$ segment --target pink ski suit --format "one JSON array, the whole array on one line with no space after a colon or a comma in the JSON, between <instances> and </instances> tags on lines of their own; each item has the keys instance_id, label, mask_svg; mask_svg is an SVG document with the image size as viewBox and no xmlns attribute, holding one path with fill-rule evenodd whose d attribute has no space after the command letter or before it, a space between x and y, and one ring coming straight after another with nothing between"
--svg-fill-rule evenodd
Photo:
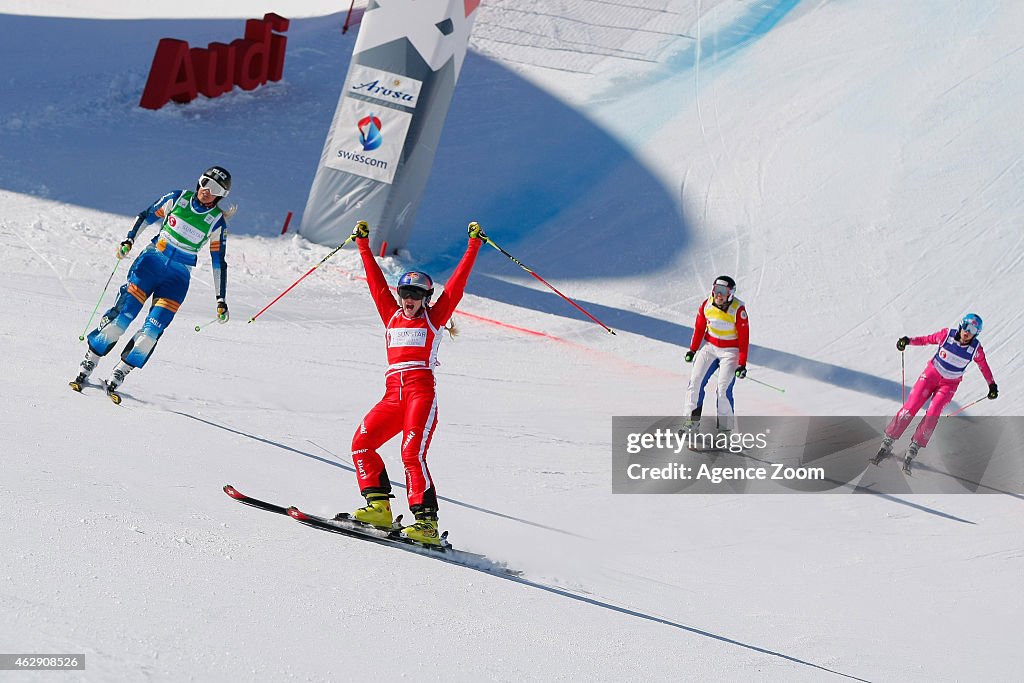
<instances>
[{"instance_id":1,"label":"pink ski suit","mask_svg":"<svg viewBox=\"0 0 1024 683\"><path fill-rule=\"evenodd\" d=\"M929 397L931 402L913 437L913 441L923 447L927 446L943 410L953 397L962 379L965 370L972 360L977 364L987 383L992 384L994 380L983 349L976 337L967 344L962 344L957 340L958 328L945 328L927 336L909 338L909 346L940 344L935 354L916 382L905 404L892 419L885 430L886 435L897 440Z\"/></svg>"}]
</instances>

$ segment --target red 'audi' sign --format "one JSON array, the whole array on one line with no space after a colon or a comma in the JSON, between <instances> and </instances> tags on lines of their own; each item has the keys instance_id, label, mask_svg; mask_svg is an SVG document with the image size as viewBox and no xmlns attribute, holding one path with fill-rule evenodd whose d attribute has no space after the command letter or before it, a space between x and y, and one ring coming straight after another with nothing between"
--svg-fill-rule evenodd
<instances>
[{"instance_id":1,"label":"red 'audi' sign","mask_svg":"<svg viewBox=\"0 0 1024 683\"><path fill-rule=\"evenodd\" d=\"M287 38L277 34L287 32L290 21L274 13L266 13L262 19L251 19L246 21L244 38L234 40L231 44L211 43L205 48L190 48L187 42L169 38L160 39L140 104L142 108L157 110L171 100L181 103L192 101L199 93L212 98L229 91L236 85L245 90L251 90L270 81L279 81L282 76Z\"/></svg>"}]
</instances>

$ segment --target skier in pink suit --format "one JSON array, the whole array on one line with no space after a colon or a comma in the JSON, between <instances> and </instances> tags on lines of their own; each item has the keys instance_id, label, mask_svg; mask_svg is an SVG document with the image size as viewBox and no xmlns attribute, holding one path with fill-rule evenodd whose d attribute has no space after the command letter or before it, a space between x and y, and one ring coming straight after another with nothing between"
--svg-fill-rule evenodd
<instances>
[{"instance_id":1,"label":"skier in pink suit","mask_svg":"<svg viewBox=\"0 0 1024 683\"><path fill-rule=\"evenodd\" d=\"M873 461L876 465L892 454L892 445L899 439L924 403L931 398L925 417L917 427L904 459L904 470L909 471L911 462L917 455L920 449L927 446L943 410L953 397L971 360L975 362L989 386L988 399L995 399L998 395L998 390L983 349L977 338L983 325L981 317L972 313L963 318L958 328L944 328L930 335L910 338L905 336L897 340L897 349L902 352L909 346L940 344L933 357L917 380L906 402L886 427L882 446Z\"/></svg>"}]
</instances>

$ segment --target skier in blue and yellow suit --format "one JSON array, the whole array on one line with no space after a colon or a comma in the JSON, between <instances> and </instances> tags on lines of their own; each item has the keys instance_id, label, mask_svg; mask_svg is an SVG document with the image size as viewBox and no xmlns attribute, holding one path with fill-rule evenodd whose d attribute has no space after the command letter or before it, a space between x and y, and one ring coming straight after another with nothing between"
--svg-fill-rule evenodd
<instances>
[{"instance_id":1,"label":"skier in blue and yellow suit","mask_svg":"<svg viewBox=\"0 0 1024 683\"><path fill-rule=\"evenodd\" d=\"M227 273L225 257L227 232L226 219L233 211L223 211L217 206L230 190L232 177L225 169L214 165L200 176L195 191L178 190L167 193L140 214L124 241L118 247L118 259L129 253L136 238L145 226L161 221L160 231L134 262L112 308L105 313L96 329L87 335L88 350L80 368L80 373L70 386L79 391L100 359L112 349L151 296L153 301L144 324L122 351L120 361L105 384L109 393L113 393L131 370L145 365L160 337L172 321L188 291L192 269L197 263L198 251L209 241L217 295L217 313L220 323L228 321L228 309L225 301Z\"/></svg>"}]
</instances>

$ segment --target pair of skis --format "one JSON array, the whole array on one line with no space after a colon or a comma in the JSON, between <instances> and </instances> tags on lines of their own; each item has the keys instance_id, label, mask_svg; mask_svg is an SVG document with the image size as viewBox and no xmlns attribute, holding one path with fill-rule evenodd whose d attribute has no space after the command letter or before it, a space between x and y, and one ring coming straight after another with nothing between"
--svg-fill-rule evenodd
<instances>
[{"instance_id":1,"label":"pair of skis","mask_svg":"<svg viewBox=\"0 0 1024 683\"><path fill-rule=\"evenodd\" d=\"M510 569L502 563L495 562L485 556L453 548L447 539L447 531L440 536L440 545L425 545L400 535L400 516L392 529L380 529L354 520L346 513L339 513L333 520L304 512L294 506L284 506L247 496L229 484L223 487L224 492L237 502L269 512L287 516L309 527L385 546L389 546L448 563L464 566L494 574L518 576L519 572Z\"/></svg>"},{"instance_id":2,"label":"pair of skis","mask_svg":"<svg viewBox=\"0 0 1024 683\"><path fill-rule=\"evenodd\" d=\"M877 455L869 459L869 462L877 466L881 465L882 462L893 456L891 449L881 449ZM911 466L914 458L906 454L903 459L903 463L902 468L904 473L911 474Z\"/></svg>"},{"instance_id":3,"label":"pair of skis","mask_svg":"<svg viewBox=\"0 0 1024 683\"><path fill-rule=\"evenodd\" d=\"M102 386L108 398L117 405L121 405L122 396L105 381L103 381ZM77 378L69 383L70 388L78 393L82 393L83 387L87 385L86 381L79 382Z\"/></svg>"}]
</instances>

